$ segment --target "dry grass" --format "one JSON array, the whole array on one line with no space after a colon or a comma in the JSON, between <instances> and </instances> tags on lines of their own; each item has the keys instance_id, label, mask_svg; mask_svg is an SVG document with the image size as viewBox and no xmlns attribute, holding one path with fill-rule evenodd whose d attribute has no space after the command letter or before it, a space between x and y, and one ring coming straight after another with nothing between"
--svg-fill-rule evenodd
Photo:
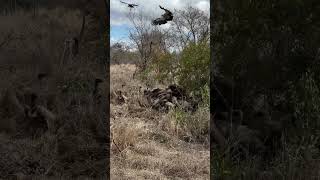
<instances>
[{"instance_id":1,"label":"dry grass","mask_svg":"<svg viewBox=\"0 0 320 180\"><path fill-rule=\"evenodd\" d=\"M204 142L201 143L197 142L189 143L182 140L181 134L188 134L185 129L181 129L182 133L177 133L176 128L176 120L169 114L160 113L143 106L144 99L142 96L143 92L140 92L140 87L146 88L140 81L132 79L132 75L135 69L135 65L125 64L121 65L111 65L111 93L120 90L128 98L125 104L117 104L115 100L111 105L111 129L114 142L111 146L111 179L209 179L209 148L208 143Z\"/></svg>"},{"instance_id":2,"label":"dry grass","mask_svg":"<svg viewBox=\"0 0 320 180\"><path fill-rule=\"evenodd\" d=\"M20 12L13 16L0 16L0 44L10 32L13 38L0 48L0 61L1 65L0 78L0 95L3 96L6 89L13 89L24 86L33 90L41 99L40 103L54 113L57 118L55 131L43 133L39 138L27 137L23 133L18 136L0 131L0 178L20 178L45 179L56 178L68 179L72 178L79 179L103 179L107 172L108 153L107 136L108 131L106 119L106 95L101 90L108 88L105 83L100 86L100 92L102 100L100 105L92 101L92 91L95 78L104 79L103 65L96 61L96 57L88 56L85 49L80 48L81 53L73 59L66 59L62 65L61 56L63 51L65 39L78 35L81 27L81 19L79 12L62 9L41 10L38 17L32 18L31 13ZM42 85L37 79L37 73L49 73L48 79ZM8 121L13 119L1 116L1 121ZM50 100L51 106L46 106ZM5 107L1 106L0 111ZM22 121L25 119L17 119Z\"/></svg>"}]
</instances>

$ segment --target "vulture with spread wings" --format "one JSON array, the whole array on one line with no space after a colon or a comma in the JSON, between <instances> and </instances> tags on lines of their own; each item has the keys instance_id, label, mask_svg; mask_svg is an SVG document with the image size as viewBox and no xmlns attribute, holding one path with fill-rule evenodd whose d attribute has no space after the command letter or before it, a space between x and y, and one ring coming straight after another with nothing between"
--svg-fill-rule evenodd
<instances>
[{"instance_id":1,"label":"vulture with spread wings","mask_svg":"<svg viewBox=\"0 0 320 180\"><path fill-rule=\"evenodd\" d=\"M159 5L159 7L165 11L165 12L161 17L156 19L152 21L152 25L160 25L165 24L169 21L172 21L173 20L173 16L172 12L164 8Z\"/></svg>"},{"instance_id":2,"label":"vulture with spread wings","mask_svg":"<svg viewBox=\"0 0 320 180\"><path fill-rule=\"evenodd\" d=\"M120 0L121 3L126 4L127 4L129 8L134 8L135 6L139 6L135 4L131 4L121 1Z\"/></svg>"}]
</instances>

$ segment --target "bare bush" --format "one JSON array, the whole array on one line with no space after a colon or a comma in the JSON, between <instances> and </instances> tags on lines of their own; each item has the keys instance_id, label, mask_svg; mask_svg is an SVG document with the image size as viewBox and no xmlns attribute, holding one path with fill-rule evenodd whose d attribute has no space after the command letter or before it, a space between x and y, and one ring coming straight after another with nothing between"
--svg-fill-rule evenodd
<instances>
[{"instance_id":1,"label":"bare bush","mask_svg":"<svg viewBox=\"0 0 320 180\"><path fill-rule=\"evenodd\" d=\"M176 44L176 48L177 47L181 50L185 47L191 42L195 43L208 40L210 32L210 27L209 16L202 11L196 8L190 6L183 10L177 10L174 12L175 16L173 20L173 24L171 27L172 37L174 41L175 39Z\"/></svg>"},{"instance_id":2,"label":"bare bush","mask_svg":"<svg viewBox=\"0 0 320 180\"><path fill-rule=\"evenodd\" d=\"M148 17L145 16L141 13L137 15L129 12L128 16L133 25L134 29L134 31L130 31L130 33L129 38L133 41L139 52L141 61L140 66L140 68L144 70L146 68L148 60L150 59L152 46L152 38L151 34L152 30L151 24L148 23Z\"/></svg>"}]
</instances>

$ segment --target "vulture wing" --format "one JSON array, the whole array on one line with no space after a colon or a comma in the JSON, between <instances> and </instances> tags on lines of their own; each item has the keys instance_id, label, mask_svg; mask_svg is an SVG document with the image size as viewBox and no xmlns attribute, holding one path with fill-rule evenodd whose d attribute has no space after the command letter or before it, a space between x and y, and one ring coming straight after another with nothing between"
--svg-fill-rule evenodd
<instances>
[{"instance_id":1,"label":"vulture wing","mask_svg":"<svg viewBox=\"0 0 320 180\"><path fill-rule=\"evenodd\" d=\"M161 17L156 19L152 21L152 25L160 25L165 24L169 21L172 21L173 20L173 16L172 12L164 8L159 5L159 7L165 11L165 12Z\"/></svg>"},{"instance_id":2,"label":"vulture wing","mask_svg":"<svg viewBox=\"0 0 320 180\"><path fill-rule=\"evenodd\" d=\"M168 23L167 22L167 20L165 18L161 17L162 18L158 18L152 21L152 25L160 25Z\"/></svg>"},{"instance_id":3,"label":"vulture wing","mask_svg":"<svg viewBox=\"0 0 320 180\"><path fill-rule=\"evenodd\" d=\"M121 3L129 5L128 4L128 3L121 1L120 0Z\"/></svg>"}]
</instances>

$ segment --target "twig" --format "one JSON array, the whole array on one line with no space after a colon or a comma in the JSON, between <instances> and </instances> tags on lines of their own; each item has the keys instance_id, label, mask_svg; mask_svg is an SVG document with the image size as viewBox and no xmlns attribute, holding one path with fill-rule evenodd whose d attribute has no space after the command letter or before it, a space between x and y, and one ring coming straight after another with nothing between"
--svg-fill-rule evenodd
<instances>
[{"instance_id":1,"label":"twig","mask_svg":"<svg viewBox=\"0 0 320 180\"><path fill-rule=\"evenodd\" d=\"M50 165L50 166L44 174L44 175L48 175L53 167L54 167L57 162L55 160L55 162Z\"/></svg>"},{"instance_id":2,"label":"twig","mask_svg":"<svg viewBox=\"0 0 320 180\"><path fill-rule=\"evenodd\" d=\"M118 150L121 155L121 151L122 152L118 146L115 142L113 138L112 142L114 143Z\"/></svg>"},{"instance_id":3,"label":"twig","mask_svg":"<svg viewBox=\"0 0 320 180\"><path fill-rule=\"evenodd\" d=\"M14 32L12 30L5 38L3 41L3 42L0 43L0 48L5 45L9 43L13 38L14 40L13 36Z\"/></svg>"}]
</instances>

